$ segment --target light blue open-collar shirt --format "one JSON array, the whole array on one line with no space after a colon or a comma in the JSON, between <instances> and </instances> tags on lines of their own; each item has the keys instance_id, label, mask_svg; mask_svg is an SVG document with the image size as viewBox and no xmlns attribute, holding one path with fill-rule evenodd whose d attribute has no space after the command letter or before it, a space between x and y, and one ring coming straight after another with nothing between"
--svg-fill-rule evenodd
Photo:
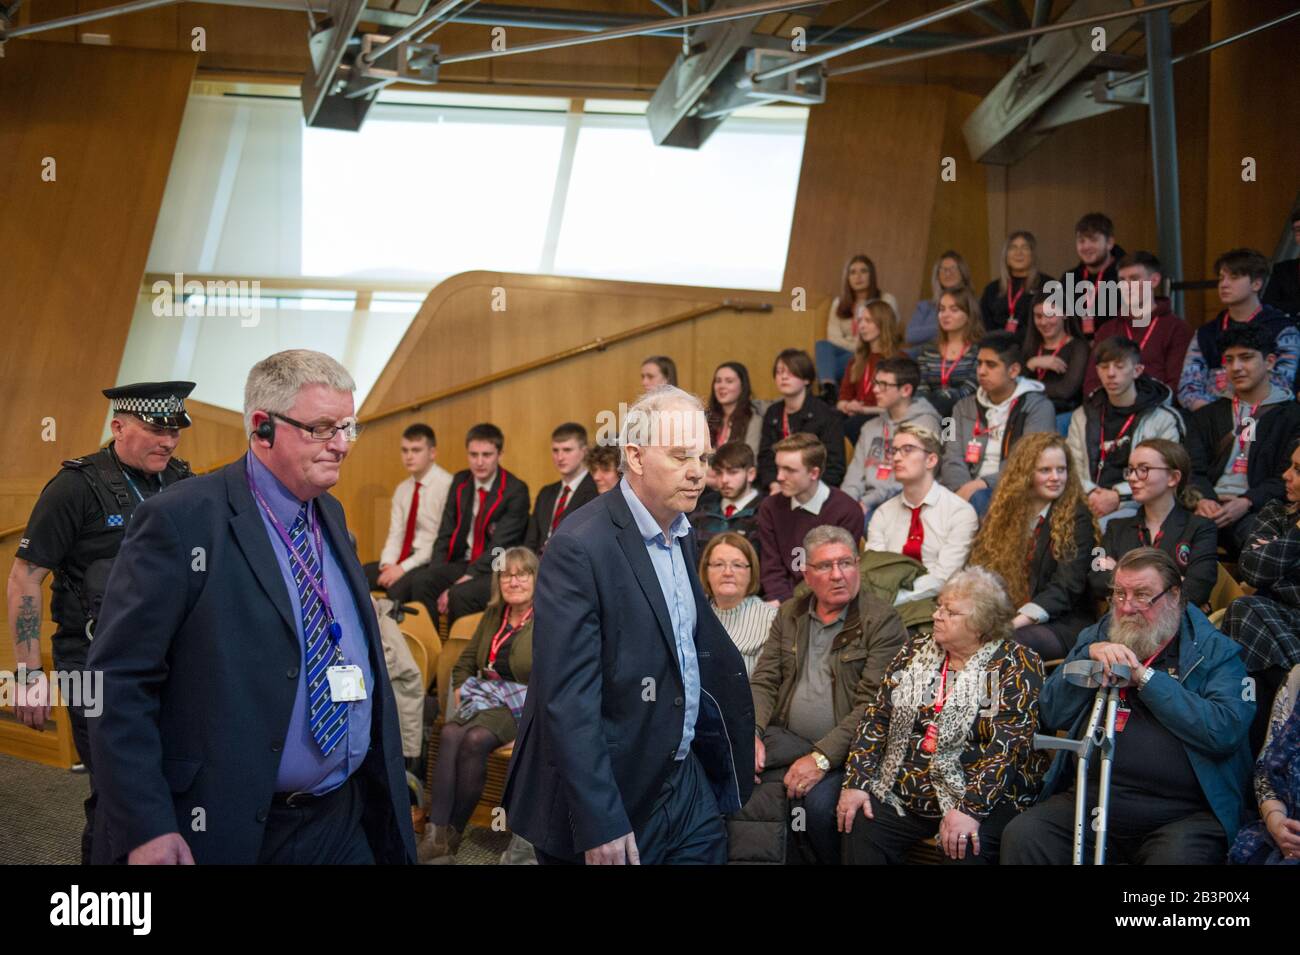
<instances>
[{"instance_id":1,"label":"light blue open-collar shirt","mask_svg":"<svg viewBox=\"0 0 1300 955\"><path fill-rule=\"evenodd\" d=\"M683 760L689 752L694 735L700 700L700 678L695 641L697 613L690 577L692 571L687 562L682 539L693 531L685 514L679 514L670 527L670 538L666 538L660 526L624 478L619 486L630 509L655 570L662 595L668 608L683 685L685 705L682 739L675 755L676 760Z\"/></svg>"}]
</instances>

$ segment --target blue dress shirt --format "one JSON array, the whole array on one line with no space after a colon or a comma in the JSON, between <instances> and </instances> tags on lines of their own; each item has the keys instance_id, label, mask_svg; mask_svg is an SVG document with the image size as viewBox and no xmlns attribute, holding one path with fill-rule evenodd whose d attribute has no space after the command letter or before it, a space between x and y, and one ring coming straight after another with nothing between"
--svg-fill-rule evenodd
<instances>
[{"instance_id":1,"label":"blue dress shirt","mask_svg":"<svg viewBox=\"0 0 1300 955\"><path fill-rule=\"evenodd\" d=\"M685 514L679 514L670 527L671 540L667 539L657 522L630 487L625 477L618 485L628 504L655 570L660 588L669 612L684 691L685 707L682 739L675 756L676 761L684 759L689 751L694 735L700 700L700 678L695 642L697 614L690 576L692 571L687 562L681 540L693 531Z\"/></svg>"}]
</instances>

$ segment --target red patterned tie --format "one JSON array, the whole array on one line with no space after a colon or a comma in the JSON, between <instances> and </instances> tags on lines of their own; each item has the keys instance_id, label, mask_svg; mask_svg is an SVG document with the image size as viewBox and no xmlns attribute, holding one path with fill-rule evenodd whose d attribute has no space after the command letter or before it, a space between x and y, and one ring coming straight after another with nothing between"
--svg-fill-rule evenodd
<instances>
[{"instance_id":1,"label":"red patterned tie","mask_svg":"<svg viewBox=\"0 0 1300 955\"><path fill-rule=\"evenodd\" d=\"M553 534L557 528L565 511L571 490L567 484L563 486L550 526L550 534Z\"/></svg>"},{"instance_id":2,"label":"red patterned tie","mask_svg":"<svg viewBox=\"0 0 1300 955\"><path fill-rule=\"evenodd\" d=\"M922 558L922 547L924 539L924 529L921 519L921 510L924 505L911 508L912 514L907 539L903 549L903 554L919 562Z\"/></svg>"},{"instance_id":3,"label":"red patterned tie","mask_svg":"<svg viewBox=\"0 0 1300 955\"><path fill-rule=\"evenodd\" d=\"M487 509L486 504L487 490L480 487L477 491L478 497L478 513L474 523L473 540L470 559L471 564L481 555L485 546L485 540Z\"/></svg>"},{"instance_id":4,"label":"red patterned tie","mask_svg":"<svg viewBox=\"0 0 1300 955\"><path fill-rule=\"evenodd\" d=\"M419 498L421 485L419 481L415 483L403 541L398 562L406 560L411 554L413 550L413 541L416 529Z\"/></svg>"}]
</instances>

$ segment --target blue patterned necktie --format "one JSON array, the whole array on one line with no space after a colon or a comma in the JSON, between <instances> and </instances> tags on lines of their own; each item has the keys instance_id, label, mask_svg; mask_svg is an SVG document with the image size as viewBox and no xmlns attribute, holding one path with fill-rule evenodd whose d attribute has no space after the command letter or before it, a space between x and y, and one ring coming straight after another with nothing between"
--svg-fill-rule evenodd
<instances>
[{"instance_id":1,"label":"blue patterned necktie","mask_svg":"<svg viewBox=\"0 0 1300 955\"><path fill-rule=\"evenodd\" d=\"M329 620L322 600L308 579L308 572L318 581L323 581L320 562L313 546L306 518L308 505L304 504L290 530L290 539L299 560L291 562L300 603L306 645L308 722L314 739L324 755L328 756L347 734L347 703L331 701L327 670L334 663L336 654L328 630Z\"/></svg>"}]
</instances>

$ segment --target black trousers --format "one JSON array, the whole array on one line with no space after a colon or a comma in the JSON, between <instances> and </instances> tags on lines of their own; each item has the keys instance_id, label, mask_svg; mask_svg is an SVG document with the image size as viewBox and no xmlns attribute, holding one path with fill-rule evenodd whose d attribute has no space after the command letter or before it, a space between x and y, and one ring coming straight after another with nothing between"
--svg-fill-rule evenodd
<instances>
[{"instance_id":1,"label":"black trousers","mask_svg":"<svg viewBox=\"0 0 1300 955\"><path fill-rule=\"evenodd\" d=\"M90 787L89 795L83 804L85 824L81 839L82 864L89 864L92 856L94 822L97 803L97 792L93 772L87 720L84 707L68 705L66 709L72 737L80 762L84 765ZM87 668L87 658L90 642L82 633L59 631L52 637L52 653L54 666L57 671L80 672L83 688L90 685L91 675Z\"/></svg>"},{"instance_id":2,"label":"black trousers","mask_svg":"<svg viewBox=\"0 0 1300 955\"><path fill-rule=\"evenodd\" d=\"M410 603L413 599L414 579L413 575L423 568L418 567L404 573L394 584L386 589L387 596L396 603L401 604ZM369 562L362 566L369 587L372 591L382 589L377 582L380 570L378 562Z\"/></svg>"},{"instance_id":3,"label":"black trousers","mask_svg":"<svg viewBox=\"0 0 1300 955\"><path fill-rule=\"evenodd\" d=\"M867 793L874 819L867 819L859 809L854 819L851 832L844 835L844 864L849 865L898 865L907 863L907 854L916 844L937 834L941 820L905 813L900 816L895 808L881 803L874 795ZM1004 829L1017 814L1016 806L1004 802L979 824L980 854L975 856L968 845L965 859L950 859L940 853L943 863L959 865L991 865L997 863Z\"/></svg>"},{"instance_id":4,"label":"black trousers","mask_svg":"<svg viewBox=\"0 0 1300 955\"><path fill-rule=\"evenodd\" d=\"M263 841L259 855L259 864L289 865L367 865L374 864L374 855L361 823L364 804L362 793L363 783L354 775L338 788L313 801L294 807L271 805L266 823Z\"/></svg>"},{"instance_id":5,"label":"black trousers","mask_svg":"<svg viewBox=\"0 0 1300 955\"><path fill-rule=\"evenodd\" d=\"M438 621L437 601L444 591L448 591L448 623L453 622L460 617L484 610L490 598L491 574L485 574L456 585L457 580L464 575L469 565L465 561L420 567L407 573L402 579L413 578L411 584L411 598L423 603L434 621Z\"/></svg>"},{"instance_id":6,"label":"black trousers","mask_svg":"<svg viewBox=\"0 0 1300 955\"><path fill-rule=\"evenodd\" d=\"M727 860L726 829L710 784L694 752L689 752L685 759L677 762L646 822L634 833L641 865L672 865L693 864L724 865ZM566 858L554 856L536 849L539 864L583 864L583 857Z\"/></svg>"},{"instance_id":7,"label":"black trousers","mask_svg":"<svg viewBox=\"0 0 1300 955\"><path fill-rule=\"evenodd\" d=\"M1224 830L1212 812L1205 810L1145 833L1126 833L1117 827L1109 830L1107 840L1107 861L1143 865L1223 865L1228 848ZM1008 825L1003 835L1002 862L1008 864L1069 865L1072 857L1075 797L1073 792L1053 795L1022 814ZM1085 828L1084 860L1090 863L1094 849L1093 831L1088 824Z\"/></svg>"}]
</instances>

